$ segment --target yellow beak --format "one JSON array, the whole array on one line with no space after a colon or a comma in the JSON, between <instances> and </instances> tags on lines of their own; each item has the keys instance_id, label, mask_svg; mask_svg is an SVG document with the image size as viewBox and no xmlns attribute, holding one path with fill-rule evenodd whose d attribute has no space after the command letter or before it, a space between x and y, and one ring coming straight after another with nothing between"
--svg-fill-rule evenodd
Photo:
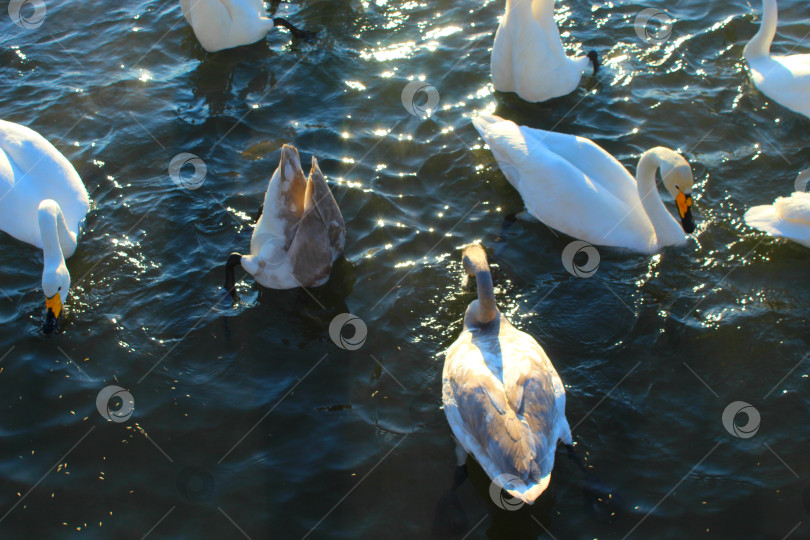
<instances>
[{"instance_id":1,"label":"yellow beak","mask_svg":"<svg viewBox=\"0 0 810 540\"><path fill-rule=\"evenodd\" d=\"M695 225L692 213L693 200L691 194L685 194L679 190L676 197L676 201L683 229L688 235L695 231Z\"/></svg>"},{"instance_id":2,"label":"yellow beak","mask_svg":"<svg viewBox=\"0 0 810 540\"><path fill-rule=\"evenodd\" d=\"M676 198L676 202L679 210L679 214L681 218L685 217L689 209L693 204L691 195L686 195L679 190Z\"/></svg>"},{"instance_id":3,"label":"yellow beak","mask_svg":"<svg viewBox=\"0 0 810 540\"><path fill-rule=\"evenodd\" d=\"M61 313L63 306L60 294L58 293L50 298L46 298L46 315L49 311L52 312L55 319L58 319Z\"/></svg>"}]
</instances>

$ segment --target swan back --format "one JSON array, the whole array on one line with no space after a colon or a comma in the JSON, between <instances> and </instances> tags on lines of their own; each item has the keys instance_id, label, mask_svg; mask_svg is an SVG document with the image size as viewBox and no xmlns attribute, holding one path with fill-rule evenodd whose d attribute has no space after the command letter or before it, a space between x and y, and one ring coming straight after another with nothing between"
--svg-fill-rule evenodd
<instances>
[{"instance_id":1,"label":"swan back","mask_svg":"<svg viewBox=\"0 0 810 540\"><path fill-rule=\"evenodd\" d=\"M745 222L750 226L772 235L787 238L810 248L810 193L796 192L789 197L781 197L776 200L773 205L766 205L754 207L748 210L745 215Z\"/></svg>"},{"instance_id":2,"label":"swan back","mask_svg":"<svg viewBox=\"0 0 810 540\"><path fill-rule=\"evenodd\" d=\"M89 196L81 179L73 166L52 144L32 129L0 119L0 229L14 237L42 249L43 246L38 217L38 210L42 200L51 199L58 204L68 230L74 237L79 234L80 226L90 208ZM62 235L59 240L65 257L70 257L77 246Z\"/></svg>"},{"instance_id":3,"label":"swan back","mask_svg":"<svg viewBox=\"0 0 810 540\"><path fill-rule=\"evenodd\" d=\"M775 201L774 206L777 214L784 219L791 222L810 227L810 193L800 192L795 192L789 197L780 197Z\"/></svg>"},{"instance_id":4,"label":"swan back","mask_svg":"<svg viewBox=\"0 0 810 540\"><path fill-rule=\"evenodd\" d=\"M493 318L484 324L476 315L481 305L481 288L479 284L479 299L471 304L462 334L447 350L443 373L443 394L444 410L454 435L466 451L472 454L493 481L507 475L513 477L508 490L511 495L531 504L548 486L553 465L557 442L571 443L570 431L565 415L565 391L556 371L540 345L529 335L519 331L494 307ZM474 273L477 277L489 272L477 267ZM469 254L465 252L465 266L470 272Z\"/></svg>"}]
</instances>

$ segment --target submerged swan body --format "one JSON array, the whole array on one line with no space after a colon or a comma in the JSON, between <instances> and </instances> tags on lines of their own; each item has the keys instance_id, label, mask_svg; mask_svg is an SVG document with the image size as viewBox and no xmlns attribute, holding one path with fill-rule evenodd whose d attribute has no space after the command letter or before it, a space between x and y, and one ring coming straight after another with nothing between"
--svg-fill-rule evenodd
<instances>
[{"instance_id":1,"label":"submerged swan body","mask_svg":"<svg viewBox=\"0 0 810 540\"><path fill-rule=\"evenodd\" d=\"M283 26L289 29L295 37L309 37L309 33L296 28L283 18L269 18L262 0L180 0L181 9L185 18L193 30L199 42L209 53L254 43L263 39L274 26Z\"/></svg>"},{"instance_id":2,"label":"submerged swan body","mask_svg":"<svg viewBox=\"0 0 810 540\"><path fill-rule=\"evenodd\" d=\"M65 261L76 252L81 224L89 211L90 203L84 184L73 166L55 147L38 133L24 126L0 120L0 229L20 240L43 250L44 265L41 285L46 298L46 318L43 330L50 332L58 327L69 292L71 280Z\"/></svg>"},{"instance_id":3,"label":"submerged swan body","mask_svg":"<svg viewBox=\"0 0 810 540\"><path fill-rule=\"evenodd\" d=\"M598 72L599 62L596 53L591 51L586 57L571 58L566 55L554 17L554 0L507 0L505 13L496 34L491 57L491 72L493 84L496 90L504 92L514 92L526 102L540 102L572 93L579 86L583 72L592 66L594 74Z\"/></svg>"},{"instance_id":4,"label":"submerged swan body","mask_svg":"<svg viewBox=\"0 0 810 540\"><path fill-rule=\"evenodd\" d=\"M444 411L456 439L463 451L473 455L490 478L511 495L531 505L549 485L558 441L572 445L571 431L565 416L565 391L562 381L541 346L529 335L514 328L496 307L490 271L484 250L476 244L464 249L464 266L468 276L475 276L478 289L478 300L472 302L466 312L462 333L446 352L442 386Z\"/></svg>"},{"instance_id":5,"label":"submerged swan body","mask_svg":"<svg viewBox=\"0 0 810 540\"><path fill-rule=\"evenodd\" d=\"M781 197L776 200L773 205L766 205L754 207L748 210L744 217L746 223L750 226L774 236L786 238L810 248L810 193L796 192L789 197Z\"/></svg>"},{"instance_id":6,"label":"submerged swan body","mask_svg":"<svg viewBox=\"0 0 810 540\"><path fill-rule=\"evenodd\" d=\"M506 178L521 195L530 214L550 227L595 245L622 247L652 255L667 246L683 244L695 227L691 212L693 177L689 163L678 153L660 146L644 153L639 162L636 179L611 155L590 140L574 136L524 127L495 116L484 115L473 118L474 125L491 150ZM668 212L660 196L656 183L656 171L661 171L662 180L667 190L675 200L681 224Z\"/></svg>"},{"instance_id":7,"label":"submerged swan body","mask_svg":"<svg viewBox=\"0 0 810 540\"><path fill-rule=\"evenodd\" d=\"M254 277L260 285L275 289L289 289L299 287L314 287L322 285L328 281L333 264L344 252L346 232L344 221L339 208L314 157L308 179L304 176L297 149L291 145L284 145L279 166L272 176L265 197L262 214L257 222L251 240L250 255L231 254L227 263L225 288L235 294L234 267L240 266Z\"/></svg>"},{"instance_id":8,"label":"submerged swan body","mask_svg":"<svg viewBox=\"0 0 810 540\"><path fill-rule=\"evenodd\" d=\"M748 63L754 84L762 93L795 112L810 118L810 54L804 54L784 56L780 55L771 55L770 50L778 28L778 6L776 0L763 0L763 19L760 30L745 47L744 56Z\"/></svg>"}]
</instances>

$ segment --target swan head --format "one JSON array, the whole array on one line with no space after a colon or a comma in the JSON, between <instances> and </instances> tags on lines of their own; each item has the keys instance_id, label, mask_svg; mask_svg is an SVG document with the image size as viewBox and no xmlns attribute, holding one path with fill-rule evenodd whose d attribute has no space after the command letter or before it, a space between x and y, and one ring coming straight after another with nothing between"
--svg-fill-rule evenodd
<instances>
[{"instance_id":1,"label":"swan head","mask_svg":"<svg viewBox=\"0 0 810 540\"><path fill-rule=\"evenodd\" d=\"M66 303L71 283L70 275L63 261L61 264L54 268L44 268L42 279L42 286L45 297L45 320L42 328L44 333L49 334L59 329L63 317L64 309L64 304Z\"/></svg>"},{"instance_id":2,"label":"swan head","mask_svg":"<svg viewBox=\"0 0 810 540\"><path fill-rule=\"evenodd\" d=\"M690 234L695 231L695 224L692 212L693 201L691 196L694 183L694 177L691 167L684 157L676 152L665 148L658 148L657 151L659 159L661 176L664 186L676 202L681 223L685 233Z\"/></svg>"},{"instance_id":3,"label":"swan head","mask_svg":"<svg viewBox=\"0 0 810 540\"><path fill-rule=\"evenodd\" d=\"M496 306L491 275L486 253L480 244L471 244L463 248L462 257L465 274L464 286L468 286L471 276L475 278L478 291L478 299L470 303L465 314L464 323L466 328L478 328L486 326L499 318L499 312Z\"/></svg>"},{"instance_id":4,"label":"swan head","mask_svg":"<svg viewBox=\"0 0 810 540\"><path fill-rule=\"evenodd\" d=\"M46 199L40 202L37 212L37 217L43 248L43 260L42 287L45 298L45 318L42 329L47 334L58 329L61 322L71 283L71 279L65 261L60 240L60 230L64 230L63 239L71 235L66 229L61 210L57 202L51 199Z\"/></svg>"}]
</instances>

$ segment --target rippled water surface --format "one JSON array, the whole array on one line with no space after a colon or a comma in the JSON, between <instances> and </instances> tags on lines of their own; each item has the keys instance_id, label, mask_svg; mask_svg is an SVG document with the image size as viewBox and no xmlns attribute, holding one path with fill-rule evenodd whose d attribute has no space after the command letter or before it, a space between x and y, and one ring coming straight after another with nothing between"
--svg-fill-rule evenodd
<instances>
[{"instance_id":1,"label":"rippled water surface","mask_svg":"<svg viewBox=\"0 0 810 540\"><path fill-rule=\"evenodd\" d=\"M606 63L598 78L586 77L576 94L536 106L491 90L488 51L504 4L490 1L301 1L279 4L278 12L304 27L321 29L313 43L294 43L280 30L256 45L209 55L198 45L175 0L49 2L42 27L23 31L0 12L0 117L31 126L52 141L76 165L94 204L77 254L68 261L74 284L63 334L41 336L41 253L0 234L0 538L357 538L758 539L810 537L808 350L810 249L755 233L741 221L745 209L791 192L797 173L810 166L806 141L810 122L762 96L747 79L741 50L759 24L759 0L666 2L676 22L669 40L651 47L638 38L632 23L643 6L625 2L558 2L557 18L569 49L597 50ZM568 415L588 476L560 450L550 489L535 506L510 513L491 503L486 475L470 460L470 478L448 506L455 463L451 434L440 408L442 353L460 331L463 311L475 293L461 289L460 246L478 239L489 248L500 307L519 328L536 336L554 362L568 390ZM571 240L536 223L519 222L502 234L504 217L523 208L468 120L475 111L491 111L522 124L591 137L633 170L641 152L658 144L681 150L694 166L698 229L687 245L650 257L602 248L599 272L591 279L575 279L561 265L561 253ZM223 264L228 252L248 249L253 220L285 141L319 158L348 225L346 254L327 285L316 290L269 291L244 278L236 307L222 297ZM808 6L799 0L783 0L775 52L810 52ZM95 408L98 390L114 383L131 391L136 411L126 423L105 422ZM368 341L357 351L341 350L329 339L329 322L344 311L354 313L368 325ZM169 161L182 151L198 155L209 168L205 183L194 192L175 185L167 174ZM415 79L436 87L441 103L430 119L413 116L401 105L402 88ZM758 433L747 440L730 435L720 417L734 401L749 402L762 416ZM444 529L450 517L459 525L455 537Z\"/></svg>"}]
</instances>

